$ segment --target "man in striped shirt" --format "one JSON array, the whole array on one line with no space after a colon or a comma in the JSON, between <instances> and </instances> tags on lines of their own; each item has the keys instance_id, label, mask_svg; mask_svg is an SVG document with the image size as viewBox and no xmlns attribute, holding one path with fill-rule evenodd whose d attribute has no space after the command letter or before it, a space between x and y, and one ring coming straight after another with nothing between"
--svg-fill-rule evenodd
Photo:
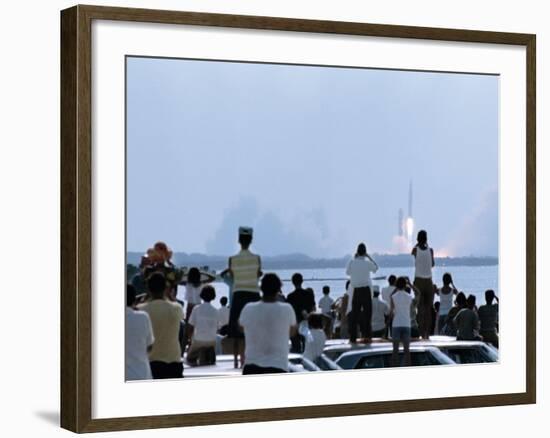
<instances>
[{"instance_id":1,"label":"man in striped shirt","mask_svg":"<svg viewBox=\"0 0 550 438\"><path fill-rule=\"evenodd\" d=\"M238 366L237 356L241 355L241 366L244 362L244 335L239 326L239 318L242 310L247 303L260 301L259 284L259 278L261 275L261 261L260 256L253 253L249 250L252 241L253 233L253 229L249 227L239 227L239 243L241 247L239 253L229 258L228 265L228 269L233 280L233 293L232 302L230 307L229 328L229 337L234 339L233 346L235 368Z\"/></svg>"}]
</instances>

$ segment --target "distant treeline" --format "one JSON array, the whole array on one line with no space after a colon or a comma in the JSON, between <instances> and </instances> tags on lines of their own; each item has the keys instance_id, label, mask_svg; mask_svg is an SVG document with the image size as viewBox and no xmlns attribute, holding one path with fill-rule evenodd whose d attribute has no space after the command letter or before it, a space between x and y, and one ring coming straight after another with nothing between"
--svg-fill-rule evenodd
<instances>
[{"instance_id":1,"label":"distant treeline","mask_svg":"<svg viewBox=\"0 0 550 438\"><path fill-rule=\"evenodd\" d=\"M313 258L303 254L289 254L278 256L262 256L262 262L264 269L271 269L275 270L286 269L308 269L341 268L345 267L351 256L346 256L339 258ZM195 253L189 254L181 252L175 252L172 259L177 266L194 266L201 267L206 266L217 271L221 271L227 267L228 256L213 256ZM436 265L443 266L487 266L498 265L498 257L480 257L468 256L466 257L454 257L436 258ZM409 254L400 254L396 255L384 254L373 254L373 258L376 260L380 267L409 267L413 266L413 257ZM141 259L142 253L134 252L127 252L127 264L135 265L139 265Z\"/></svg>"}]
</instances>

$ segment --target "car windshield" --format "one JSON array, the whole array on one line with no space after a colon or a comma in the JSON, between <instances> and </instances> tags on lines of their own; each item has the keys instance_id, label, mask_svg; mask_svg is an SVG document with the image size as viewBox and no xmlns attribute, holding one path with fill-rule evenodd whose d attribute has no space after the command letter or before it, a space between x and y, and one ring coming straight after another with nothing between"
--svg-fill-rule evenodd
<instances>
[{"instance_id":1,"label":"car windshield","mask_svg":"<svg viewBox=\"0 0 550 438\"><path fill-rule=\"evenodd\" d=\"M335 361L342 353L342 351L334 350L329 350L324 352L324 354L331 360Z\"/></svg>"},{"instance_id":2,"label":"car windshield","mask_svg":"<svg viewBox=\"0 0 550 438\"><path fill-rule=\"evenodd\" d=\"M390 367L392 366L391 357L391 353L387 354L377 355L363 358L358 365L358 368L371 368ZM434 358L432 354L426 351L421 351L417 352L411 352L411 362L412 366L417 366L438 365L439 361ZM399 363L401 366L404 362L404 356L403 352L400 352L399 357Z\"/></svg>"},{"instance_id":3,"label":"car windshield","mask_svg":"<svg viewBox=\"0 0 550 438\"><path fill-rule=\"evenodd\" d=\"M445 352L448 356L458 364L484 363L491 362L495 362L488 355L483 352L481 348L447 348Z\"/></svg>"}]
</instances>

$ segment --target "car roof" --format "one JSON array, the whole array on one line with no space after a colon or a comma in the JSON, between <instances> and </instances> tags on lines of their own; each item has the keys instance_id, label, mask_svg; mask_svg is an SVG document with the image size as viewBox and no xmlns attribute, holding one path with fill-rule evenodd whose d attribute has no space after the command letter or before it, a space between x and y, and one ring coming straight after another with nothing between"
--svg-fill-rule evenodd
<instances>
[{"instance_id":1,"label":"car roof","mask_svg":"<svg viewBox=\"0 0 550 438\"><path fill-rule=\"evenodd\" d=\"M216 356L216 362L229 362L233 363L235 357L231 354L219 354L217 355ZM302 354L294 353L289 353L288 355L288 359L291 360L295 360L304 358Z\"/></svg>"},{"instance_id":2,"label":"car roof","mask_svg":"<svg viewBox=\"0 0 550 438\"><path fill-rule=\"evenodd\" d=\"M373 340L373 342L368 344L360 343L351 344L349 340L341 339L336 340L328 340L325 344L324 352L341 352L354 351L360 349L366 349L374 351L393 347L391 341L380 339ZM448 336L431 336L429 340L411 340L410 346L437 347L449 347L462 348L485 347L488 345L481 341L472 341L458 340L454 337Z\"/></svg>"},{"instance_id":3,"label":"car roof","mask_svg":"<svg viewBox=\"0 0 550 438\"><path fill-rule=\"evenodd\" d=\"M466 341L458 340L449 342L445 341L438 341L426 340L424 341L418 341L418 345L432 346L437 347L446 347L461 348L484 347L487 345L481 341Z\"/></svg>"},{"instance_id":4,"label":"car roof","mask_svg":"<svg viewBox=\"0 0 550 438\"><path fill-rule=\"evenodd\" d=\"M349 356L356 355L384 354L390 354L393 350L393 346L389 345L384 346L380 346L377 348L358 348L348 351L343 352L338 359ZM427 352L434 352L434 354L439 354L440 352L438 348L430 346L417 346L411 344L410 349L410 353ZM400 345L399 352L403 351L403 347Z\"/></svg>"},{"instance_id":5,"label":"car roof","mask_svg":"<svg viewBox=\"0 0 550 438\"><path fill-rule=\"evenodd\" d=\"M346 340L341 340L343 341L338 343L334 343L327 341L325 344L324 352L341 352L354 351L360 349L364 349L376 351L382 349L392 348L392 343L388 341L376 341L367 344L363 343L351 343Z\"/></svg>"}]
</instances>

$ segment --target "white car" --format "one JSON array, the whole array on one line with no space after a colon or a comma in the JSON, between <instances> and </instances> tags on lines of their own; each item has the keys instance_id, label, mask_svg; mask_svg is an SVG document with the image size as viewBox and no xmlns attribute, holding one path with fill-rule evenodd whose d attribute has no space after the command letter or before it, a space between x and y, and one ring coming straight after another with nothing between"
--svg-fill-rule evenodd
<instances>
[{"instance_id":1,"label":"white car","mask_svg":"<svg viewBox=\"0 0 550 438\"><path fill-rule=\"evenodd\" d=\"M431 336L429 340L417 340L411 341L411 347L416 346L435 347L455 362L460 364L473 363L490 363L498 361L498 350L489 344L479 341L466 341L458 340L454 337L444 336ZM324 353L330 360L336 361L339 356L345 352L367 348L384 348L391 346L391 342L386 340L376 341L370 344L352 344L347 340L341 339L327 341Z\"/></svg>"},{"instance_id":2,"label":"white car","mask_svg":"<svg viewBox=\"0 0 550 438\"><path fill-rule=\"evenodd\" d=\"M437 348L458 364L487 363L491 363L498 362L499 358L499 354L497 349L491 345L480 341L470 341L456 340L455 338L446 336L433 336L428 340L414 341L414 345L432 346Z\"/></svg>"}]
</instances>

